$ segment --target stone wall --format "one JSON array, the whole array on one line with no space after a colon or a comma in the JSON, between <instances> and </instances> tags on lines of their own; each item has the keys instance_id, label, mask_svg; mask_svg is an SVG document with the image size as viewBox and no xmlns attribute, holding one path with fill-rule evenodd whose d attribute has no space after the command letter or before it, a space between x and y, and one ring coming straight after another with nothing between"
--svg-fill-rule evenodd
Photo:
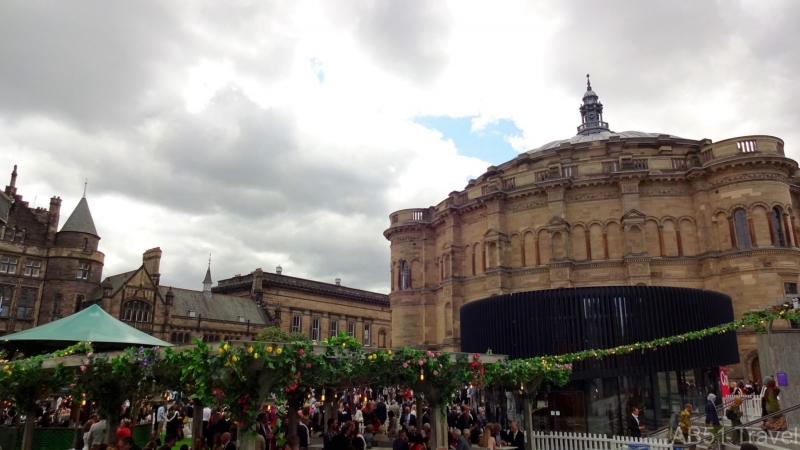
<instances>
[{"instance_id":1,"label":"stone wall","mask_svg":"<svg viewBox=\"0 0 800 450\"><path fill-rule=\"evenodd\" d=\"M778 386L781 390L779 398L781 409L800 404L800 353L798 349L800 345L800 330L785 331L757 336L757 345L762 376L772 375L774 378L776 373L781 372L786 373L788 378L788 386ZM800 410L786 414L790 430L794 427L800 427Z\"/></svg>"}]
</instances>

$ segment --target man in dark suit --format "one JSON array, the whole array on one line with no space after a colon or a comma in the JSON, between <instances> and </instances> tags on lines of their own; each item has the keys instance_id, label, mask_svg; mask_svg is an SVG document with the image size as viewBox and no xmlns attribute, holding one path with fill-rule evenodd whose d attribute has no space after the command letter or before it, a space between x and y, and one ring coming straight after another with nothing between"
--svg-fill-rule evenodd
<instances>
[{"instance_id":1,"label":"man in dark suit","mask_svg":"<svg viewBox=\"0 0 800 450\"><path fill-rule=\"evenodd\" d=\"M639 408L633 408L632 413L628 418L628 427L629 433L631 437L642 437L641 431L645 429L645 426L640 422L639 415Z\"/></svg>"},{"instance_id":2,"label":"man in dark suit","mask_svg":"<svg viewBox=\"0 0 800 450\"><path fill-rule=\"evenodd\" d=\"M519 429L519 423L515 421L510 424L511 428L507 436L509 446L517 447L517 450L525 450L525 438L523 433Z\"/></svg>"},{"instance_id":3,"label":"man in dark suit","mask_svg":"<svg viewBox=\"0 0 800 450\"><path fill-rule=\"evenodd\" d=\"M228 432L224 432L221 437L221 441L223 446L222 449L225 450L236 450L236 446L235 445L231 440L231 434Z\"/></svg>"},{"instance_id":4,"label":"man in dark suit","mask_svg":"<svg viewBox=\"0 0 800 450\"><path fill-rule=\"evenodd\" d=\"M416 426L417 424L416 420L416 416L411 414L409 407L405 407L404 412L400 419L400 424L403 430L407 431L409 426Z\"/></svg>"},{"instance_id":5,"label":"man in dark suit","mask_svg":"<svg viewBox=\"0 0 800 450\"><path fill-rule=\"evenodd\" d=\"M400 430L398 433L398 437L394 440L392 446L393 450L409 450L409 446L408 441L405 430Z\"/></svg>"},{"instance_id":6,"label":"man in dark suit","mask_svg":"<svg viewBox=\"0 0 800 450\"><path fill-rule=\"evenodd\" d=\"M263 412L258 414L256 421L257 430L257 434L261 435L265 439L268 443L270 438L269 431L267 427L267 414Z\"/></svg>"},{"instance_id":7,"label":"man in dark suit","mask_svg":"<svg viewBox=\"0 0 800 450\"><path fill-rule=\"evenodd\" d=\"M387 408L383 396L380 396L375 408L375 413L378 419L382 425L385 424L387 417Z\"/></svg>"}]
</instances>

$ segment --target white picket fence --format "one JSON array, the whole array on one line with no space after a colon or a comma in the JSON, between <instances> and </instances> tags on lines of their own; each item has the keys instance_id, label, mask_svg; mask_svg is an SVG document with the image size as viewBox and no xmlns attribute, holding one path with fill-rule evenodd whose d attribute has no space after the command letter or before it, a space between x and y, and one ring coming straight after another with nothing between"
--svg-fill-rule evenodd
<instances>
[{"instance_id":1,"label":"white picket fence","mask_svg":"<svg viewBox=\"0 0 800 450\"><path fill-rule=\"evenodd\" d=\"M743 414L742 421L743 423L755 420L762 416L761 401L761 396L743 396L727 395L729 396L724 396L723 401L724 408L722 413L719 418L723 420L725 411L732 403L735 398L741 398L743 402L740 408Z\"/></svg>"},{"instance_id":2,"label":"white picket fence","mask_svg":"<svg viewBox=\"0 0 800 450\"><path fill-rule=\"evenodd\" d=\"M553 432L548 434L534 430L533 437L533 449L538 450L625 450L634 449L638 446L647 446L652 450L672 450L672 445L667 439L645 438L638 438L619 436L608 437L604 435L566 432Z\"/></svg>"}]
</instances>

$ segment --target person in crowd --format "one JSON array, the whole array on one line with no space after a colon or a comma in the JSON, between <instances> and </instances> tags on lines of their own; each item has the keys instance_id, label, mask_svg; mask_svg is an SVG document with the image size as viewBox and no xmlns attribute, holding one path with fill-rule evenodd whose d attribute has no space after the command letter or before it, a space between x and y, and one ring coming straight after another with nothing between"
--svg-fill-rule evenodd
<instances>
[{"instance_id":1,"label":"person in crowd","mask_svg":"<svg viewBox=\"0 0 800 450\"><path fill-rule=\"evenodd\" d=\"M693 407L690 403L687 403L684 409L680 412L679 426L682 433L684 437L684 442L689 442L690 433L691 425L691 414Z\"/></svg>"},{"instance_id":2,"label":"person in crowd","mask_svg":"<svg viewBox=\"0 0 800 450\"><path fill-rule=\"evenodd\" d=\"M194 439L194 443L191 449L192 450L209 450L207 445L205 441L202 437L197 437Z\"/></svg>"},{"instance_id":3,"label":"person in crowd","mask_svg":"<svg viewBox=\"0 0 800 450\"><path fill-rule=\"evenodd\" d=\"M423 426L427 424L430 424L430 416L429 409L430 408L426 407L423 409L423 413L421 419Z\"/></svg>"},{"instance_id":4,"label":"person in crowd","mask_svg":"<svg viewBox=\"0 0 800 450\"><path fill-rule=\"evenodd\" d=\"M340 404L340 408L337 419L339 423L343 424L351 421L352 419L349 408L349 405L344 402Z\"/></svg>"},{"instance_id":5,"label":"person in crowd","mask_svg":"<svg viewBox=\"0 0 800 450\"><path fill-rule=\"evenodd\" d=\"M257 416L256 421L257 430L257 434L263 437L267 442L270 438L271 432L268 421L268 414L264 412L260 412Z\"/></svg>"},{"instance_id":6,"label":"person in crowd","mask_svg":"<svg viewBox=\"0 0 800 450\"><path fill-rule=\"evenodd\" d=\"M732 427L741 426L743 413L741 410L741 406L743 402L742 398L736 397L733 401L730 407L726 412L726 416L731 422ZM742 429L732 431L731 437L734 444L741 444L742 442L747 440L747 430Z\"/></svg>"},{"instance_id":7,"label":"person in crowd","mask_svg":"<svg viewBox=\"0 0 800 450\"><path fill-rule=\"evenodd\" d=\"M182 423L179 412L177 411L175 405L170 406L164 416L163 422L166 429L166 434L172 435L176 437L176 440L179 436L179 431L182 427Z\"/></svg>"},{"instance_id":8,"label":"person in crowd","mask_svg":"<svg viewBox=\"0 0 800 450\"><path fill-rule=\"evenodd\" d=\"M452 429L457 427L457 422L460 416L459 411L457 405L452 405L450 411L447 415L447 421L448 427Z\"/></svg>"},{"instance_id":9,"label":"person in crowd","mask_svg":"<svg viewBox=\"0 0 800 450\"><path fill-rule=\"evenodd\" d=\"M349 437L351 422L347 422L342 424L340 432L335 435L331 438L329 443L325 450L346 450L351 445Z\"/></svg>"},{"instance_id":10,"label":"person in crowd","mask_svg":"<svg viewBox=\"0 0 800 450\"><path fill-rule=\"evenodd\" d=\"M172 449L175 445L176 440L176 436L174 435L167 435L164 441L164 445L159 448L158 450L172 450Z\"/></svg>"},{"instance_id":11,"label":"person in crowd","mask_svg":"<svg viewBox=\"0 0 800 450\"><path fill-rule=\"evenodd\" d=\"M706 420L706 425L711 433L715 433L721 429L720 421L717 413L715 401L717 396L714 394L709 394L707 397L706 408L705 406Z\"/></svg>"},{"instance_id":12,"label":"person in crowd","mask_svg":"<svg viewBox=\"0 0 800 450\"><path fill-rule=\"evenodd\" d=\"M120 423L119 427L116 432L116 437L118 442L125 437L131 437L132 432L130 426L131 428L130 420L124 418Z\"/></svg>"},{"instance_id":13,"label":"person in crowd","mask_svg":"<svg viewBox=\"0 0 800 450\"><path fill-rule=\"evenodd\" d=\"M101 419L97 421L91 426L88 438L88 447L92 449L92 445L105 443L107 440L107 425L105 419Z\"/></svg>"},{"instance_id":14,"label":"person in crowd","mask_svg":"<svg viewBox=\"0 0 800 450\"><path fill-rule=\"evenodd\" d=\"M166 413L165 403L159 403L158 406L155 419L155 427L154 431L156 436L160 436L163 432L164 422L164 417Z\"/></svg>"},{"instance_id":15,"label":"person in crowd","mask_svg":"<svg viewBox=\"0 0 800 450\"><path fill-rule=\"evenodd\" d=\"M234 444L231 440L231 434L228 432L226 432L221 435L222 450L236 450L236 448Z\"/></svg>"},{"instance_id":16,"label":"person in crowd","mask_svg":"<svg viewBox=\"0 0 800 450\"><path fill-rule=\"evenodd\" d=\"M309 444L309 440L310 434L309 429L305 422L306 418L302 416L298 418L297 427L297 437L298 435L300 449L307 449Z\"/></svg>"},{"instance_id":17,"label":"person in crowd","mask_svg":"<svg viewBox=\"0 0 800 450\"><path fill-rule=\"evenodd\" d=\"M748 380L748 381L745 385L745 394L749 396L755 395L754 394L755 390L753 385L753 381L752 380Z\"/></svg>"},{"instance_id":18,"label":"person in crowd","mask_svg":"<svg viewBox=\"0 0 800 450\"><path fill-rule=\"evenodd\" d=\"M379 398L375 408L375 412L376 416L380 422L381 425L385 424L387 417L387 407L383 396L379 396Z\"/></svg>"},{"instance_id":19,"label":"person in crowd","mask_svg":"<svg viewBox=\"0 0 800 450\"><path fill-rule=\"evenodd\" d=\"M778 398L780 391L774 379L771 378L766 381L766 386L762 400L762 409L764 409L767 415L779 412L781 409ZM787 424L785 415L781 414L773 417L767 418L762 428L770 433L787 431Z\"/></svg>"},{"instance_id":20,"label":"person in crowd","mask_svg":"<svg viewBox=\"0 0 800 450\"><path fill-rule=\"evenodd\" d=\"M329 445L332 440L338 432L338 424L336 419L330 418L327 422L327 427L323 435L323 441L324 449L327 450L329 449Z\"/></svg>"},{"instance_id":21,"label":"person in crowd","mask_svg":"<svg viewBox=\"0 0 800 450\"><path fill-rule=\"evenodd\" d=\"M398 426L398 419L396 416L394 411L390 410L387 414L387 420L388 422L386 430L388 435L393 436L397 434Z\"/></svg>"},{"instance_id":22,"label":"person in crowd","mask_svg":"<svg viewBox=\"0 0 800 450\"><path fill-rule=\"evenodd\" d=\"M485 409L484 407L479 407L477 411L476 423L479 428L485 428L488 423L488 420Z\"/></svg>"},{"instance_id":23,"label":"person in crowd","mask_svg":"<svg viewBox=\"0 0 800 450\"><path fill-rule=\"evenodd\" d=\"M83 434L82 438L83 444L82 446L76 446L76 448L80 448L83 450L90 450L89 436L91 427L95 422L96 415L94 415L83 425Z\"/></svg>"},{"instance_id":24,"label":"person in crowd","mask_svg":"<svg viewBox=\"0 0 800 450\"><path fill-rule=\"evenodd\" d=\"M222 437L222 433L214 433L212 437L212 445L210 446L212 450L222 450L223 446L221 438Z\"/></svg>"},{"instance_id":25,"label":"person in crowd","mask_svg":"<svg viewBox=\"0 0 800 450\"><path fill-rule=\"evenodd\" d=\"M472 429L475 425L474 419L473 419L471 414L466 406L462 406L460 415L457 421L456 427L462 430L466 428Z\"/></svg>"},{"instance_id":26,"label":"person in crowd","mask_svg":"<svg viewBox=\"0 0 800 450\"><path fill-rule=\"evenodd\" d=\"M182 444L180 448L180 450L189 450L189 448L187 444Z\"/></svg>"},{"instance_id":27,"label":"person in crowd","mask_svg":"<svg viewBox=\"0 0 800 450\"><path fill-rule=\"evenodd\" d=\"M374 429L372 425L367 425L364 432L362 436L365 441L366 446L367 450L372 448L375 436L374 433Z\"/></svg>"},{"instance_id":28,"label":"person in crowd","mask_svg":"<svg viewBox=\"0 0 800 450\"><path fill-rule=\"evenodd\" d=\"M457 441L457 450L470 450L472 445L468 437L470 433L470 429L464 429L458 434L460 434Z\"/></svg>"},{"instance_id":29,"label":"person in crowd","mask_svg":"<svg viewBox=\"0 0 800 450\"><path fill-rule=\"evenodd\" d=\"M409 407L405 407L404 411L400 419L399 423L402 428L407 431L410 426L416 426L417 422L415 416L411 414L411 410Z\"/></svg>"},{"instance_id":30,"label":"person in crowd","mask_svg":"<svg viewBox=\"0 0 800 450\"><path fill-rule=\"evenodd\" d=\"M731 395L736 396L740 396L744 395L743 391L739 388L737 383L735 381L731 381L729 386L730 394Z\"/></svg>"},{"instance_id":31,"label":"person in crowd","mask_svg":"<svg viewBox=\"0 0 800 450\"><path fill-rule=\"evenodd\" d=\"M495 450L496 446L496 441L492 435L492 427L485 427L481 435L479 443L479 447L485 448L489 450Z\"/></svg>"},{"instance_id":32,"label":"person in crowd","mask_svg":"<svg viewBox=\"0 0 800 450\"><path fill-rule=\"evenodd\" d=\"M405 430L400 430L398 433L398 437L393 441L392 448L394 450L409 450L409 445L407 436Z\"/></svg>"},{"instance_id":33,"label":"person in crowd","mask_svg":"<svg viewBox=\"0 0 800 450\"><path fill-rule=\"evenodd\" d=\"M639 415L639 409L634 407L632 411L631 415L628 416L628 425L629 435L632 437L642 437L642 431L646 427L641 423Z\"/></svg>"},{"instance_id":34,"label":"person in crowd","mask_svg":"<svg viewBox=\"0 0 800 450\"><path fill-rule=\"evenodd\" d=\"M299 439L295 436L287 436L286 442L284 446L283 450L299 450L300 448L300 444Z\"/></svg>"},{"instance_id":35,"label":"person in crowd","mask_svg":"<svg viewBox=\"0 0 800 450\"><path fill-rule=\"evenodd\" d=\"M137 446L131 436L124 436L118 440L118 446L120 450L141 450L139 446Z\"/></svg>"}]
</instances>

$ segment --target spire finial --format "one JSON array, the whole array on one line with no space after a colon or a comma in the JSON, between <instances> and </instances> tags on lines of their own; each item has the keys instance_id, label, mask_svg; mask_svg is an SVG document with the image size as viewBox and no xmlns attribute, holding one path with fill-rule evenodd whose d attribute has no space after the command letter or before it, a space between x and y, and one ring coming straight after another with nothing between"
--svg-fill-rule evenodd
<instances>
[{"instance_id":1,"label":"spire finial","mask_svg":"<svg viewBox=\"0 0 800 450\"><path fill-rule=\"evenodd\" d=\"M587 90L591 90L590 78L590 74L588 74L586 75L587 81Z\"/></svg>"},{"instance_id":2,"label":"spire finial","mask_svg":"<svg viewBox=\"0 0 800 450\"><path fill-rule=\"evenodd\" d=\"M210 270L211 257L211 253L209 253L208 267Z\"/></svg>"},{"instance_id":3,"label":"spire finial","mask_svg":"<svg viewBox=\"0 0 800 450\"><path fill-rule=\"evenodd\" d=\"M86 198L86 194L88 183L88 178L85 179L84 187L83 198Z\"/></svg>"}]
</instances>

